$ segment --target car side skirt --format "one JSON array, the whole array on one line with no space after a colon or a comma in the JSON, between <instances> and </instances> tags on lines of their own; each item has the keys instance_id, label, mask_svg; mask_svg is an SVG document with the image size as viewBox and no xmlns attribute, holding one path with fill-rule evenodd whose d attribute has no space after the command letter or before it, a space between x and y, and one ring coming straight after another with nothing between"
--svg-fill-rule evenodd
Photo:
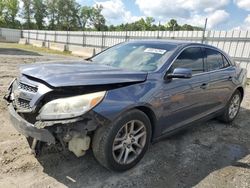
<instances>
[{"instance_id":1,"label":"car side skirt","mask_svg":"<svg viewBox=\"0 0 250 188\"><path fill-rule=\"evenodd\" d=\"M158 142L166 138L170 137L183 130L187 129L191 127L196 126L200 123L205 122L212 119L217 117L221 115L221 113L222 115L225 108L223 108L219 110L210 114L210 115L203 117L197 120L182 126L182 127L175 129L165 133L160 136L156 138L153 138L152 143L153 144Z\"/></svg>"}]
</instances>

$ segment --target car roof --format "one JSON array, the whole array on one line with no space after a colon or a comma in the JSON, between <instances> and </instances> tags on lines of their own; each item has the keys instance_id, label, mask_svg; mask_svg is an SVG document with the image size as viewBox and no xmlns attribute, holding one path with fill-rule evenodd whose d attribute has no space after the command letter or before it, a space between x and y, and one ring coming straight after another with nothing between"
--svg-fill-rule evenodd
<instances>
[{"instance_id":1,"label":"car roof","mask_svg":"<svg viewBox=\"0 0 250 188\"><path fill-rule=\"evenodd\" d=\"M198 45L206 47L208 47L212 48L217 49L216 47L209 45L196 42L185 41L181 40L172 40L156 39L149 39L145 40L145 39L143 40L137 40L127 42L129 43L138 43L155 44L166 44L180 46L181 46Z\"/></svg>"}]
</instances>

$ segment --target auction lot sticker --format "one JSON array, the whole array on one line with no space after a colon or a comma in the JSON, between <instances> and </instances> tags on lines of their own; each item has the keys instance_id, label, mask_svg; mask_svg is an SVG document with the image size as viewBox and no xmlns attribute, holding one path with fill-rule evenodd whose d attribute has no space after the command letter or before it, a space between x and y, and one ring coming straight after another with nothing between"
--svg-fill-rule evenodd
<instances>
[{"instance_id":1,"label":"auction lot sticker","mask_svg":"<svg viewBox=\"0 0 250 188\"><path fill-rule=\"evenodd\" d=\"M167 50L162 49L150 48L146 48L144 51L144 52L149 53L154 53L163 55L166 51Z\"/></svg>"}]
</instances>

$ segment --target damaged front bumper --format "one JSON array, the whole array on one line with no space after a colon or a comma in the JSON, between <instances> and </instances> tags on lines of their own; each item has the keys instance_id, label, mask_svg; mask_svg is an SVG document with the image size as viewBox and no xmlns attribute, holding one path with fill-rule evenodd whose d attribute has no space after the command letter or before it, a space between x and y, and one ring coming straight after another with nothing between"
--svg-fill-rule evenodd
<instances>
[{"instance_id":1,"label":"damaged front bumper","mask_svg":"<svg viewBox=\"0 0 250 188\"><path fill-rule=\"evenodd\" d=\"M18 132L22 134L27 137L31 137L37 140L53 144L55 144L55 137L46 129L39 129L37 128L32 124L28 122L19 115L15 110L11 102L8 106L9 113L10 115L10 119L12 124Z\"/></svg>"},{"instance_id":2,"label":"damaged front bumper","mask_svg":"<svg viewBox=\"0 0 250 188\"><path fill-rule=\"evenodd\" d=\"M11 101L8 105L8 110L10 115L10 119L12 124L18 132L25 136L26 136L33 153L35 154L40 153L42 147L37 147L37 144L41 142L38 141L44 142L50 144L56 145L59 143L62 149L65 150L68 146L68 150L74 153L78 157L83 156L90 146L91 139L88 133L94 131L101 122L103 123L106 121L103 119L96 120L98 119L97 115L92 112L89 113L89 117L80 117L72 119L60 121L50 121L44 122L38 121L34 124L27 121L20 115L18 113L15 109Z\"/></svg>"},{"instance_id":3,"label":"damaged front bumper","mask_svg":"<svg viewBox=\"0 0 250 188\"><path fill-rule=\"evenodd\" d=\"M15 110L12 104L13 103L9 103L8 108L11 122L17 131L26 137L32 150L34 154L40 153L41 149L40 147L36 148L39 141L48 143L49 144L55 144L59 142L64 150L66 149L66 143L67 143L69 151L73 152L77 157L83 156L90 146L90 138L87 134L87 130L92 130L96 128L92 125L88 123L84 123L83 121L77 122L70 124L54 124L54 126L50 126L54 131L50 131L44 127L45 128L38 128L35 124L31 124L19 115ZM66 127L68 129L62 129ZM75 126L68 126L73 125Z\"/></svg>"},{"instance_id":4,"label":"damaged front bumper","mask_svg":"<svg viewBox=\"0 0 250 188\"><path fill-rule=\"evenodd\" d=\"M68 147L69 150L79 157L85 154L85 151L89 149L90 145L91 138L92 132L96 130L98 126L106 124L108 120L102 116L93 111L92 110L80 116L66 119L59 119L55 118L52 120L44 120L40 118L39 119L37 105L42 105L38 103L44 95L44 94L51 90L40 83L34 83L30 81L25 78L22 78L27 80L21 81L16 79L12 81L9 88L7 93L4 98L7 102L10 119L12 124L18 132L22 134L26 137L33 152L36 153L41 150L41 145L50 145L62 148L64 150Z\"/></svg>"}]
</instances>

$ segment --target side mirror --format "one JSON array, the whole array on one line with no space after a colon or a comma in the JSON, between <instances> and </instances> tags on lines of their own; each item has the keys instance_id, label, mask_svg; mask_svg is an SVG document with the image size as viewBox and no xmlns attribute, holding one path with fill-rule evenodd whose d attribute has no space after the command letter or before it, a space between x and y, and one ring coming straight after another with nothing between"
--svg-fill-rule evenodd
<instances>
[{"instance_id":1,"label":"side mirror","mask_svg":"<svg viewBox=\"0 0 250 188\"><path fill-rule=\"evenodd\" d=\"M192 70L187 68L177 68L175 69L174 69L173 73L170 73L166 75L166 78L170 79L175 78L177 78L188 79L192 77Z\"/></svg>"}]
</instances>

